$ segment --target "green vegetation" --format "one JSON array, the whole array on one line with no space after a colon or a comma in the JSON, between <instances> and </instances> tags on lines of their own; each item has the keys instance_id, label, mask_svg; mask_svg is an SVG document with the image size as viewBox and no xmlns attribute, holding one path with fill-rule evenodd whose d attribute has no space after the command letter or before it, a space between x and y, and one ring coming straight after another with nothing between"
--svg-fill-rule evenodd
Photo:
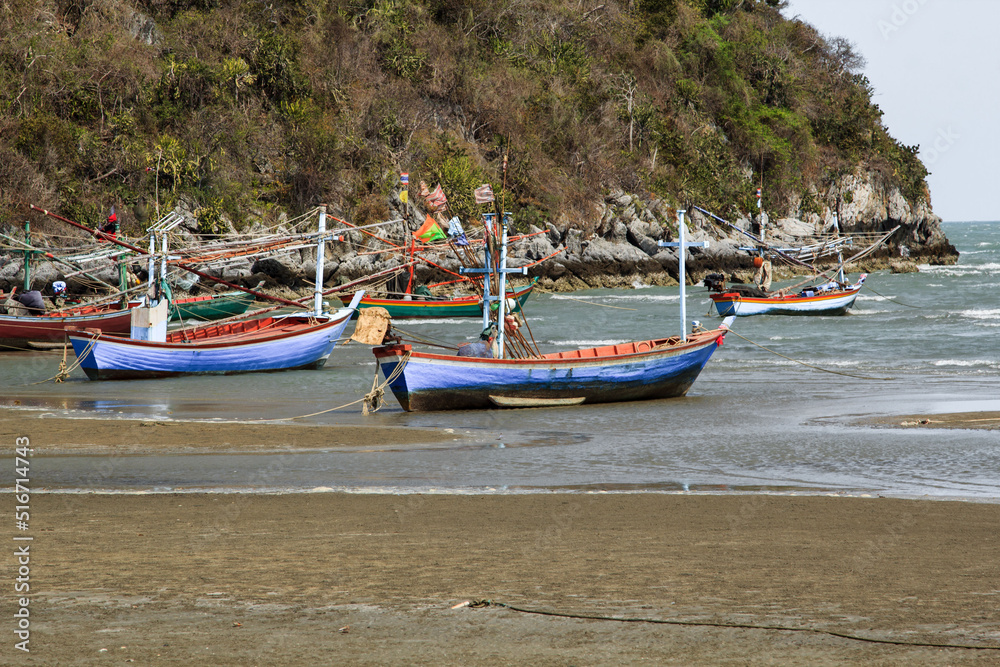
<instances>
[{"instance_id":1,"label":"green vegetation","mask_svg":"<svg viewBox=\"0 0 1000 667\"><path fill-rule=\"evenodd\" d=\"M226 218L239 225L253 217L299 212L323 202L341 207L360 223L384 218L400 171L409 171L412 185L442 183L455 214L475 215L472 187L489 181L509 211L522 212L537 224L556 219L593 220L593 203L610 189L656 193L675 203L693 202L728 214L755 209L754 190L762 180L767 209L781 213L793 199L817 210L810 188L862 166L897 184L912 202L926 197L925 169L912 148L888 136L868 81L857 73L861 60L843 40L822 38L811 26L781 17L779 0L618 0L602 2L511 0L318 0L252 3L193 0L87 1L77 2L5 3L0 19L0 225L20 223L30 202L94 223L115 203L128 231L137 232L146 219L136 211L170 208L183 198L201 213L203 232L218 231Z\"/></svg>"}]
</instances>

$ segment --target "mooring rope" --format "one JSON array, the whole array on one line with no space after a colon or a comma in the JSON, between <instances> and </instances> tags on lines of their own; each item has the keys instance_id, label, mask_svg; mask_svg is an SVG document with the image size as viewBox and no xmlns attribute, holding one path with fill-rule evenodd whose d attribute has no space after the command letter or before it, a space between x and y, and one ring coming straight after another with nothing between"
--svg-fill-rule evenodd
<instances>
[{"instance_id":1,"label":"mooring rope","mask_svg":"<svg viewBox=\"0 0 1000 667\"><path fill-rule=\"evenodd\" d=\"M536 284L534 288L540 292L556 296L561 299L565 299L582 303L586 305L596 306L614 309L633 311L638 309L598 303L576 298L570 297L563 294L546 290L540 287Z\"/></svg>"},{"instance_id":2,"label":"mooring rope","mask_svg":"<svg viewBox=\"0 0 1000 667\"><path fill-rule=\"evenodd\" d=\"M31 386L53 381L60 383L66 379L72 371L76 370L82 363L82 361L91 351L103 332L99 331L90 341L81 353L77 357L76 361L67 368L66 363L68 339L64 343L64 354L58 371L56 375L41 381L30 383L25 386Z\"/></svg>"},{"instance_id":3,"label":"mooring rope","mask_svg":"<svg viewBox=\"0 0 1000 667\"><path fill-rule=\"evenodd\" d=\"M787 360L819 371L865 380L888 381L897 379L892 377L875 377L865 376L827 369L792 358L777 352L746 337L730 329L727 334L734 335L770 353Z\"/></svg>"},{"instance_id":4,"label":"mooring rope","mask_svg":"<svg viewBox=\"0 0 1000 667\"><path fill-rule=\"evenodd\" d=\"M385 387L395 380L403 371L410 357L409 351L404 354L394 370L384 382L379 384L378 379L379 366L376 362L375 374L372 389L363 397L354 401L335 407L312 413L290 417L272 419L250 420L258 423L263 422L272 422L287 421L317 416L349 407L364 402L363 412L365 416L376 411L382 407Z\"/></svg>"},{"instance_id":5,"label":"mooring rope","mask_svg":"<svg viewBox=\"0 0 1000 667\"><path fill-rule=\"evenodd\" d=\"M895 299L882 294L873 289L866 284L865 289L889 301L898 305L910 308L917 309L921 309L921 307L908 304L899 301Z\"/></svg>"},{"instance_id":6,"label":"mooring rope","mask_svg":"<svg viewBox=\"0 0 1000 667\"><path fill-rule=\"evenodd\" d=\"M506 603L483 599L460 604L455 607L466 606L473 608L499 607L523 613L577 619L689 626L796 632L802 632L832 636L862 642L902 646L980 650L1000 650L1000 646L908 641L872 638L845 632L806 627L795 627L776 625L761 625L744 623L711 621L692 621L635 617L622 617L552 611L517 607Z\"/></svg>"}]
</instances>

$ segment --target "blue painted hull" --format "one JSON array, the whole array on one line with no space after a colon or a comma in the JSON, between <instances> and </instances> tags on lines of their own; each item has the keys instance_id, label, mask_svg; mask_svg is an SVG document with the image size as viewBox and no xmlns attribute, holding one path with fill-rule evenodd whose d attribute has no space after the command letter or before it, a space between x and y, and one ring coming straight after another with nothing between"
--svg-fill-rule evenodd
<instances>
[{"instance_id":1,"label":"blue painted hull","mask_svg":"<svg viewBox=\"0 0 1000 667\"><path fill-rule=\"evenodd\" d=\"M417 411L493 408L500 404L516 401L531 405L532 400L541 406L547 401L563 400L586 403L601 403L679 397L687 392L723 338L727 329L720 329L695 335L685 343L669 343L667 339L596 348L533 359L495 359L462 357L416 352L408 345L388 346L374 349L384 377L397 376L388 385L404 410Z\"/></svg>"},{"instance_id":2,"label":"blue painted hull","mask_svg":"<svg viewBox=\"0 0 1000 667\"><path fill-rule=\"evenodd\" d=\"M273 371L322 367L350 319L353 310L343 308L330 318L318 320L303 316L265 318L267 325L244 333L207 324L188 331L191 340L178 341L179 333L172 333L166 342L141 341L111 336L97 336L83 331L71 332L69 338L82 368L91 380L152 378L196 374L226 374Z\"/></svg>"}]
</instances>

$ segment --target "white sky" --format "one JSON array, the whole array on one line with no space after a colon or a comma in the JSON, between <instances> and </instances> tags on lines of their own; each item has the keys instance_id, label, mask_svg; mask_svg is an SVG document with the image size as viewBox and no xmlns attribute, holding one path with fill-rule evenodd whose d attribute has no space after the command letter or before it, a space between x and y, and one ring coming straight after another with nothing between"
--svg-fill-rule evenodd
<instances>
[{"instance_id":1,"label":"white sky","mask_svg":"<svg viewBox=\"0 0 1000 667\"><path fill-rule=\"evenodd\" d=\"M996 178L1000 177L1000 121L998 100L1000 67L1000 0L790 0L783 14L787 19L797 16L824 35L848 38L868 63L864 69L875 90L874 102L884 111L883 121L893 137L906 145L920 144L920 156L931 173L928 178L934 211L946 221L1000 220L1000 200L996 195Z\"/></svg>"}]
</instances>

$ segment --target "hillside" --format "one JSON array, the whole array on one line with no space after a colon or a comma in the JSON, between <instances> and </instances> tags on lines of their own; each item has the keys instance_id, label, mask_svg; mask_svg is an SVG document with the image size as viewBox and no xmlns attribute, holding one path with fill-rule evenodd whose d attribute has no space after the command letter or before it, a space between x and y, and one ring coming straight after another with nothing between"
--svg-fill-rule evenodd
<instances>
[{"instance_id":1,"label":"hillside","mask_svg":"<svg viewBox=\"0 0 1000 667\"><path fill-rule=\"evenodd\" d=\"M755 191L760 186L771 220L795 219L822 232L836 212L843 230L876 231L903 222L909 252L942 262L955 256L934 215L917 147L900 145L884 127L868 81L857 72L863 61L844 40L825 38L804 22L782 18L779 0L471 0L256 2L99 0L92 2L5 3L0 20L0 228L20 225L31 202L91 224L102 220L114 204L125 233L139 233L156 213L183 203L194 212L203 233L297 214L323 202L359 225L399 215L399 174L445 188L451 212L467 219L479 215L471 189L489 181L520 229L550 225L555 237L577 229L583 239L614 236L619 219L607 213L622 196L647 203L661 225L673 207L696 204L747 224L757 211ZM48 223L32 217L34 229Z\"/></svg>"}]
</instances>

